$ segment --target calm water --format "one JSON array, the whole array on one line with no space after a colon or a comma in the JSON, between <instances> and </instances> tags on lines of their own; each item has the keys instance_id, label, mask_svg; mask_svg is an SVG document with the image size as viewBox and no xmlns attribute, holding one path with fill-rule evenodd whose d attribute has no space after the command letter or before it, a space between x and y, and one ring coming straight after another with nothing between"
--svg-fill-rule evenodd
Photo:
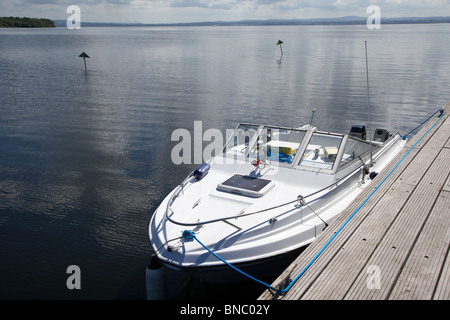
<instances>
[{"instance_id":1,"label":"calm water","mask_svg":"<svg viewBox=\"0 0 450 320\"><path fill-rule=\"evenodd\" d=\"M193 130L195 120L202 120L203 131L209 128L230 129L240 122L265 123L292 126L310 119L312 108L316 108L314 123L323 130L347 132L353 123L365 123L368 117L364 41L368 42L372 125L406 133L449 100L450 24L430 25L383 25L381 30L370 31L363 26L216 27L108 28L13 30L0 29L0 299L146 299L145 271L151 252L147 231L151 215L165 195L181 181L195 165L173 165L169 152L178 142L171 142L171 133L178 128ZM71 291L66 288L66 267L74 264L81 268L81 290ZM86 74L82 59L77 56L84 51L89 55ZM284 40L282 60L276 41Z\"/></svg>"}]
</instances>

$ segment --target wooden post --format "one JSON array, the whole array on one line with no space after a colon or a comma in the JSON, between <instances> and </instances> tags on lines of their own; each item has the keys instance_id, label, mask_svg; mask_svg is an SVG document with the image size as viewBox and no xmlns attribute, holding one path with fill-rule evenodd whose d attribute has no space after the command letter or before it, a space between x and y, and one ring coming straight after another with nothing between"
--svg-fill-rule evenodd
<instances>
[{"instance_id":1,"label":"wooden post","mask_svg":"<svg viewBox=\"0 0 450 320\"><path fill-rule=\"evenodd\" d=\"M81 57L82 57L84 61L85 68L85 72L87 72L86 59L87 58L91 58L84 52L83 52L78 56Z\"/></svg>"},{"instance_id":2,"label":"wooden post","mask_svg":"<svg viewBox=\"0 0 450 320\"><path fill-rule=\"evenodd\" d=\"M280 47L281 52L281 56L283 56L283 52L282 47L283 41L279 40L278 39L277 45L281 46Z\"/></svg>"}]
</instances>

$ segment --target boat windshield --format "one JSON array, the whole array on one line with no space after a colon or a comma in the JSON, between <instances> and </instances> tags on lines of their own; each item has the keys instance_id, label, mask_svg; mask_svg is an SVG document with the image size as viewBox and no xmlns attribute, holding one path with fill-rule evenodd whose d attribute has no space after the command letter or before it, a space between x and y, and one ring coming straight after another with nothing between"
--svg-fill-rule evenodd
<instances>
[{"instance_id":1,"label":"boat windshield","mask_svg":"<svg viewBox=\"0 0 450 320\"><path fill-rule=\"evenodd\" d=\"M322 169L332 169L338 153L341 144L343 139L343 135L324 133L314 132L307 146L300 162L300 165L310 167Z\"/></svg>"},{"instance_id":2,"label":"boat windshield","mask_svg":"<svg viewBox=\"0 0 450 320\"><path fill-rule=\"evenodd\" d=\"M291 164L306 134L306 130L301 130L277 127L265 126L260 133L256 144L251 151L250 155L259 159L266 159L272 162Z\"/></svg>"},{"instance_id":3,"label":"boat windshield","mask_svg":"<svg viewBox=\"0 0 450 320\"><path fill-rule=\"evenodd\" d=\"M307 128L303 128L296 129L271 126L263 126L252 124L240 124L235 130L233 134L224 147L223 151L224 157L244 160L248 157L262 161L268 160L272 164L275 162L284 167L289 167L298 166L320 169L333 170L336 161L338 161L337 167L339 168L366 154L370 151L370 146L369 142L349 136L348 139L344 139L344 135L340 134L312 131ZM310 138L309 142L303 141L306 137Z\"/></svg>"},{"instance_id":4,"label":"boat windshield","mask_svg":"<svg viewBox=\"0 0 450 320\"><path fill-rule=\"evenodd\" d=\"M223 150L223 152L226 157L237 158L244 158L247 152L248 148L254 137L255 137L259 127L258 125L244 124L240 124L236 129L231 137L228 141Z\"/></svg>"},{"instance_id":5,"label":"boat windshield","mask_svg":"<svg viewBox=\"0 0 450 320\"><path fill-rule=\"evenodd\" d=\"M349 137L349 138L346 144L342 158L340 162L339 166L342 166L356 158L360 157L364 155L370 151L370 143L366 141L359 140L352 137Z\"/></svg>"},{"instance_id":6,"label":"boat windshield","mask_svg":"<svg viewBox=\"0 0 450 320\"><path fill-rule=\"evenodd\" d=\"M270 126L262 126L246 124L240 124L237 128L225 146L223 151L225 156L231 158L239 158L243 159L248 156L261 160L268 160L272 162L278 162L287 166L291 165L298 150L306 134L306 130L295 129Z\"/></svg>"}]
</instances>

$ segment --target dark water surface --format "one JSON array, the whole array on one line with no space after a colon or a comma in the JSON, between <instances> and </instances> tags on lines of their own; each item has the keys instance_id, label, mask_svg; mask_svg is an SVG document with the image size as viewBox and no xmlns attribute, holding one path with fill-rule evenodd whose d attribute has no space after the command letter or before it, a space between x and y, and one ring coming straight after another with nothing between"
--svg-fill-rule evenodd
<instances>
[{"instance_id":1,"label":"dark water surface","mask_svg":"<svg viewBox=\"0 0 450 320\"><path fill-rule=\"evenodd\" d=\"M161 201L196 165L174 165L171 159L171 150L178 143L171 141L171 133L178 128L194 129L194 121L201 120L203 131L213 127L223 131L244 122L294 126L310 119L312 108L316 108L314 123L322 130L347 132L352 124L366 122L368 117L364 40L368 43L372 128L381 127L404 134L449 101L450 24L427 25L382 25L382 29L372 31L363 26L209 27L130 27L66 29L0 29L0 299L146 299L145 272L151 253L147 229L151 215ZM81 270L81 290L68 290L66 268L77 264ZM84 51L89 55L86 72L79 54ZM281 59L277 40L282 38L284 55Z\"/></svg>"}]
</instances>

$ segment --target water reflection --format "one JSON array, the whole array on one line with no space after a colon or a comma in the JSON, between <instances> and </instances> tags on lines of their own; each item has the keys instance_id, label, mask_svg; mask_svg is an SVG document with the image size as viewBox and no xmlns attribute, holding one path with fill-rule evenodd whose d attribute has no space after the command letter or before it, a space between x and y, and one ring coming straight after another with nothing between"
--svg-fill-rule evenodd
<instances>
[{"instance_id":1,"label":"water reflection","mask_svg":"<svg viewBox=\"0 0 450 320\"><path fill-rule=\"evenodd\" d=\"M0 90L0 254L2 261L0 268L0 298L113 298L122 297L145 298L145 281L143 272L151 253L147 232L150 216L165 196L192 170L192 166L175 166L171 160L171 133L180 127L193 131L194 121L201 120L203 129L216 128L224 132L242 122L295 126L311 118L311 110L315 107L314 124L319 128L331 131L348 131L352 124L367 121L367 107L364 41L368 41L373 129L377 126L407 132L444 104L448 92L449 24L436 25L383 26L380 31L372 32L361 26L218 27L190 28L85 28L76 33L61 27L54 30L2 30L0 37L0 72L2 76ZM79 264L83 273L84 290L74 295L65 288L65 268L71 264ZM90 55L87 74L78 55L84 51ZM281 38L284 42L282 59L276 41ZM39 277L30 272L30 260L33 268Z\"/></svg>"}]
</instances>

